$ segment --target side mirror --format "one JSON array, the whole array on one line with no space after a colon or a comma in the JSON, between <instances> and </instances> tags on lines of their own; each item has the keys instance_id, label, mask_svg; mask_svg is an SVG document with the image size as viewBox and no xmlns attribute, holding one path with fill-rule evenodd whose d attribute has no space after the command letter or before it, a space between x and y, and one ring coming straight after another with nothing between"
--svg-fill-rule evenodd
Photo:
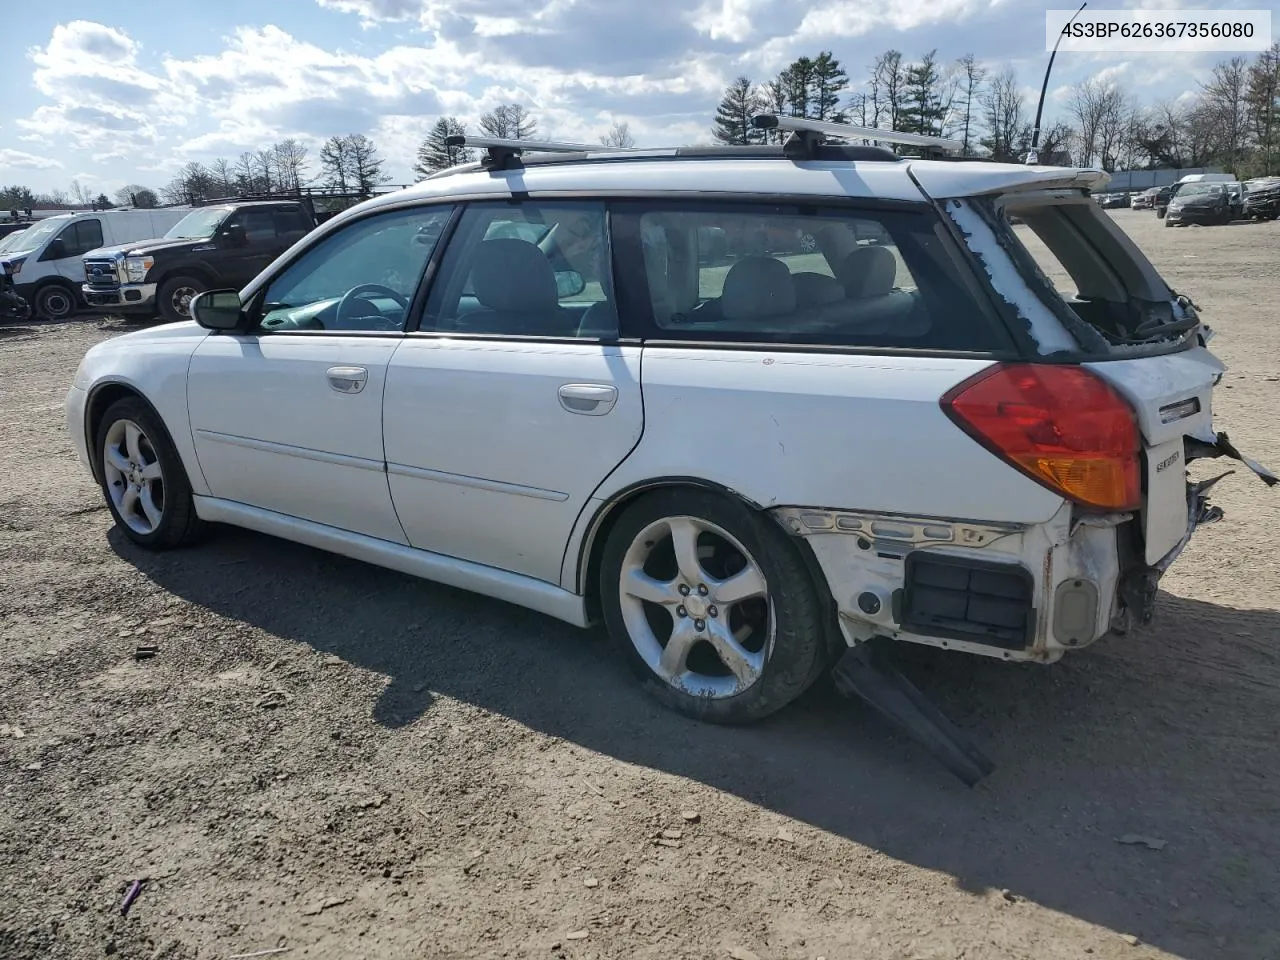
<instances>
[{"instance_id":1,"label":"side mirror","mask_svg":"<svg viewBox=\"0 0 1280 960\"><path fill-rule=\"evenodd\" d=\"M557 292L558 299L575 296L583 292L586 287L586 280L578 271L570 270L556 272Z\"/></svg>"},{"instance_id":2,"label":"side mirror","mask_svg":"<svg viewBox=\"0 0 1280 960\"><path fill-rule=\"evenodd\" d=\"M200 293L190 301L189 308L191 317L201 326L211 330L233 330L240 327L243 319L243 310L239 292L235 290L217 290Z\"/></svg>"}]
</instances>

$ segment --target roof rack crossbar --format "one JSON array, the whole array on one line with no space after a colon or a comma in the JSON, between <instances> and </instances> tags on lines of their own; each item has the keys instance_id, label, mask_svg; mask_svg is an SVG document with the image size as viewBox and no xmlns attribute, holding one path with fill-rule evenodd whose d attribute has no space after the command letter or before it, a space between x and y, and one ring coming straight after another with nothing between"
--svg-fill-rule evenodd
<instances>
[{"instance_id":1,"label":"roof rack crossbar","mask_svg":"<svg viewBox=\"0 0 1280 960\"><path fill-rule=\"evenodd\" d=\"M921 147L927 153L940 153L963 151L964 143L958 140L805 118L765 114L752 117L752 127L763 130L772 129L787 130L793 132L794 152L812 156L818 146L822 144L824 136L838 137L844 139L864 139L884 143Z\"/></svg>"},{"instance_id":2,"label":"roof rack crossbar","mask_svg":"<svg viewBox=\"0 0 1280 960\"><path fill-rule=\"evenodd\" d=\"M472 147L486 149L486 156L481 160L482 166L491 169L509 169L518 165L516 161L524 152L537 153L614 153L627 152L626 148L557 141L541 141L537 140L481 137L466 135L454 135L446 138L445 145L454 148Z\"/></svg>"}]
</instances>

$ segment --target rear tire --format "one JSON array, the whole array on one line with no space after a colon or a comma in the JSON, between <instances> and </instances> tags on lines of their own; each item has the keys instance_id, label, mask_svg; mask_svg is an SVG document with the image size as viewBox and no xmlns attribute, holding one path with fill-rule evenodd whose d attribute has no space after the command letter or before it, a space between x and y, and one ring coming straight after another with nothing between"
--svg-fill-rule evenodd
<instances>
[{"instance_id":1,"label":"rear tire","mask_svg":"<svg viewBox=\"0 0 1280 960\"><path fill-rule=\"evenodd\" d=\"M741 503L707 491L665 490L648 494L626 509L609 535L602 559L599 585L602 608L607 629L648 692L667 707L693 718L718 723L740 723L758 720L784 707L805 692L827 668L827 618L817 588L795 544L779 526Z\"/></svg>"},{"instance_id":2,"label":"rear tire","mask_svg":"<svg viewBox=\"0 0 1280 960\"><path fill-rule=\"evenodd\" d=\"M63 321L74 315L77 310L77 299L73 290L63 284L54 282L40 288L33 298L33 313L38 317L51 321Z\"/></svg>"},{"instance_id":3,"label":"rear tire","mask_svg":"<svg viewBox=\"0 0 1280 960\"><path fill-rule=\"evenodd\" d=\"M195 541L205 530L196 513L191 488L179 455L164 425L149 406L136 397L127 397L113 403L105 413L96 433L93 455L97 458L104 498L117 526L134 543L152 550L167 550Z\"/></svg>"},{"instance_id":4,"label":"rear tire","mask_svg":"<svg viewBox=\"0 0 1280 960\"><path fill-rule=\"evenodd\" d=\"M189 305L192 298L207 289L207 285L198 278L190 276L177 276L166 279L160 286L157 295L159 313L164 320L171 323L191 320Z\"/></svg>"}]
</instances>

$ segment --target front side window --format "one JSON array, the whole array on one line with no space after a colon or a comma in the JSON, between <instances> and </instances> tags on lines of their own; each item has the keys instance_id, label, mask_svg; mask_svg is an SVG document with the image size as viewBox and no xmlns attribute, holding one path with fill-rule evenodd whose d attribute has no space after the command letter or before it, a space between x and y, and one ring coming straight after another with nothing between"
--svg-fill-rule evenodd
<instances>
[{"instance_id":1,"label":"front side window","mask_svg":"<svg viewBox=\"0 0 1280 960\"><path fill-rule=\"evenodd\" d=\"M467 209L443 259L440 273L433 285L422 327L425 331L517 336L579 337L613 336L617 328L604 205L600 202L528 202L520 205L477 203Z\"/></svg>"},{"instance_id":2,"label":"front side window","mask_svg":"<svg viewBox=\"0 0 1280 960\"><path fill-rule=\"evenodd\" d=\"M405 328L409 307L437 241L453 210L451 206L428 206L388 212L353 221L312 246L267 285L260 324L264 331L313 330L356 331L397 331Z\"/></svg>"},{"instance_id":3,"label":"front side window","mask_svg":"<svg viewBox=\"0 0 1280 960\"><path fill-rule=\"evenodd\" d=\"M77 257L103 245L103 238L101 222L95 219L74 221L66 225L57 236L57 243L50 245L41 257L41 261Z\"/></svg>"},{"instance_id":4,"label":"front side window","mask_svg":"<svg viewBox=\"0 0 1280 960\"><path fill-rule=\"evenodd\" d=\"M640 236L644 272L652 311L653 336L659 338L984 351L1007 346L1007 338L981 303L972 276L966 277L955 247L933 214L901 210L804 210L783 206L706 206L690 209L649 209L634 216L627 234Z\"/></svg>"}]
</instances>

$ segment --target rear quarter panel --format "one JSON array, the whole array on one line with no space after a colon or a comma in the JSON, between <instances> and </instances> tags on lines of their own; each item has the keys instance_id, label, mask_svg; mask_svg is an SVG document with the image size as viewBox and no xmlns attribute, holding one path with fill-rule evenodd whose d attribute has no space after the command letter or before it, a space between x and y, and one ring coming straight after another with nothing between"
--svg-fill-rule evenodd
<instances>
[{"instance_id":1,"label":"rear quarter panel","mask_svg":"<svg viewBox=\"0 0 1280 960\"><path fill-rule=\"evenodd\" d=\"M939 399L951 387L988 366L989 360L654 347L647 347L641 364L646 429L636 449L595 495L604 502L633 485L661 477L696 477L733 490L762 507L785 505L838 508L916 516L1038 524L1055 515L1063 500L998 460L953 424L940 408Z\"/></svg>"}]
</instances>

